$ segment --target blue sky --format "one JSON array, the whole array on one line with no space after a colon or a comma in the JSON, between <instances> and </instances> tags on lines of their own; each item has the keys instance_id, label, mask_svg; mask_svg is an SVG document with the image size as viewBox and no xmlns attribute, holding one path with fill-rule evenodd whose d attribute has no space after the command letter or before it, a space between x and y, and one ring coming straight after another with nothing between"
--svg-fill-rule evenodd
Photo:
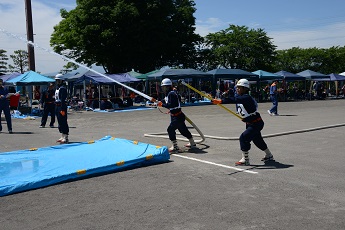
<instances>
[{"instance_id":1,"label":"blue sky","mask_svg":"<svg viewBox=\"0 0 345 230\"><path fill-rule=\"evenodd\" d=\"M345 0L288 0L290 1L268 0L195 0L197 10L194 16L196 17L196 32L203 36L209 33L218 31L228 28L229 24L233 24L256 29L261 28L267 32L267 35L273 39L273 43L280 49L288 49L294 47L308 48L309 47L328 48L334 46L345 46ZM59 23L61 19L59 11L62 8L69 10L73 9L76 5L75 0L61 0L57 1L47 0L32 0L32 5L35 39L35 43L41 47L50 49L49 44L50 35L53 31L53 26ZM25 11L24 0L0 0L0 28L16 35L26 38ZM41 50L35 48L36 66L36 70L43 73L55 72L61 69L65 62L56 56ZM26 49L26 43L17 39L10 37L5 34L0 32L0 49L6 49L8 55L12 54L14 50L22 49Z\"/></svg>"}]
</instances>

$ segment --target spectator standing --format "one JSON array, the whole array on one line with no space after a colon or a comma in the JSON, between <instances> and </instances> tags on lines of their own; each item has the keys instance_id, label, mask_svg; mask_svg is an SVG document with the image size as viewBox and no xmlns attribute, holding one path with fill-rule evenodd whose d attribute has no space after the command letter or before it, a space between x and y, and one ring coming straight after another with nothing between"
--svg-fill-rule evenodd
<instances>
[{"instance_id":1,"label":"spectator standing","mask_svg":"<svg viewBox=\"0 0 345 230\"><path fill-rule=\"evenodd\" d=\"M278 95L277 80L274 80L270 87L270 98L273 104L272 108L271 109L267 111L271 116L278 116Z\"/></svg>"},{"instance_id":2,"label":"spectator standing","mask_svg":"<svg viewBox=\"0 0 345 230\"><path fill-rule=\"evenodd\" d=\"M11 135L13 133L12 128L12 124L10 110L10 106L8 98L9 98L13 95L18 95L18 93L10 93L7 88L6 89L3 85L3 79L0 79L0 119L1 117L2 111L4 111L5 118L7 123L8 131ZM0 121L0 133L2 130L2 126Z\"/></svg>"},{"instance_id":3,"label":"spectator standing","mask_svg":"<svg viewBox=\"0 0 345 230\"><path fill-rule=\"evenodd\" d=\"M53 83L49 83L49 85L47 89L41 93L40 105L41 104L43 108L43 116L42 116L40 128L44 128L46 124L48 117L49 113L51 117L50 123L49 127L54 128L55 118L55 94L54 85Z\"/></svg>"},{"instance_id":4,"label":"spectator standing","mask_svg":"<svg viewBox=\"0 0 345 230\"><path fill-rule=\"evenodd\" d=\"M69 141L68 137L69 133L69 128L67 120L67 90L64 84L64 79L62 74L57 74L55 77L57 87L55 91L55 107L56 105L55 112L57 118L59 131L62 135L61 138L56 141L62 144L68 143Z\"/></svg>"}]
</instances>

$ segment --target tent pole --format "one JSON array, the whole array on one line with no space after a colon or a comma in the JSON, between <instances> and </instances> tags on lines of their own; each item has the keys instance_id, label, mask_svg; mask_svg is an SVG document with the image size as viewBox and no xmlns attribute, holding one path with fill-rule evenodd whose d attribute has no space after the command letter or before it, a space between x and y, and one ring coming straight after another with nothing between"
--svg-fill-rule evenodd
<instances>
[{"instance_id":1,"label":"tent pole","mask_svg":"<svg viewBox=\"0 0 345 230\"><path fill-rule=\"evenodd\" d=\"M98 88L99 100L98 98L99 102L99 110L101 108L100 104L101 106L101 92L100 94L101 89L101 85L99 83Z\"/></svg>"},{"instance_id":2,"label":"tent pole","mask_svg":"<svg viewBox=\"0 0 345 230\"><path fill-rule=\"evenodd\" d=\"M83 99L85 108L87 104L86 105L87 101L86 94L86 82L84 78L83 85L83 92L84 98Z\"/></svg>"}]
</instances>

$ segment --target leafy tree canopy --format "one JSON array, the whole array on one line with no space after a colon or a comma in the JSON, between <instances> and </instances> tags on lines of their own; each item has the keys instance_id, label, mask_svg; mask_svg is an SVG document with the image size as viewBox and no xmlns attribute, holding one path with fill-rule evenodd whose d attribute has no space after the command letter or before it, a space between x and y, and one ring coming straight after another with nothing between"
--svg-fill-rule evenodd
<instances>
[{"instance_id":1,"label":"leafy tree canopy","mask_svg":"<svg viewBox=\"0 0 345 230\"><path fill-rule=\"evenodd\" d=\"M112 73L126 72L133 69L145 72L167 65L173 66L182 64L186 67L190 67L195 53L195 43L201 39L199 35L195 35L195 19L193 15L195 11L195 2L190 0L166 0L162 1L150 0L77 0L77 7L69 12L63 9L60 11L63 19L54 29L50 42L55 51L74 59L78 62L89 65L96 64L104 67L107 72Z\"/></svg>"},{"instance_id":2,"label":"leafy tree canopy","mask_svg":"<svg viewBox=\"0 0 345 230\"><path fill-rule=\"evenodd\" d=\"M29 70L28 61L28 52L24 50L16 50L13 55L10 55L10 56L13 61L13 64L15 65L9 65L9 68L10 72L16 72L23 73Z\"/></svg>"},{"instance_id":3,"label":"leafy tree canopy","mask_svg":"<svg viewBox=\"0 0 345 230\"><path fill-rule=\"evenodd\" d=\"M8 56L6 54L7 51L6 50L0 49L0 75L2 75L6 73L7 71L7 66Z\"/></svg>"},{"instance_id":4,"label":"leafy tree canopy","mask_svg":"<svg viewBox=\"0 0 345 230\"><path fill-rule=\"evenodd\" d=\"M215 64L227 68L237 68L252 71L262 69L269 71L274 60L276 47L263 29L250 29L245 26L230 25L227 29L215 33L211 33L206 36L206 45L210 50Z\"/></svg>"},{"instance_id":5,"label":"leafy tree canopy","mask_svg":"<svg viewBox=\"0 0 345 230\"><path fill-rule=\"evenodd\" d=\"M345 60L345 47L332 47L328 49L315 48L308 48L292 47L294 48L283 50L277 51L277 56L276 61L274 64L275 71L284 70L295 73L303 71L307 69L327 74L332 73L338 73L343 72L345 68L345 63L341 60Z\"/></svg>"}]
</instances>

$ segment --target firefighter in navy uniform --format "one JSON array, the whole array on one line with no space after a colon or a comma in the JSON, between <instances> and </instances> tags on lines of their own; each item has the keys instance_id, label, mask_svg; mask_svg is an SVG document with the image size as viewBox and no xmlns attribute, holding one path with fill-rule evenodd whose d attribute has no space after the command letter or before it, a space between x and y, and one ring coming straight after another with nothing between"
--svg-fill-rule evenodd
<instances>
[{"instance_id":1,"label":"firefighter in navy uniform","mask_svg":"<svg viewBox=\"0 0 345 230\"><path fill-rule=\"evenodd\" d=\"M248 93L250 88L248 80L244 79L240 79L236 85L236 90L237 94L235 97L231 97L225 98L221 100L217 99L212 100L213 104L228 103L236 103L237 113L242 117L242 121L246 123L246 129L241 135L239 139L240 141L240 147L242 151L242 159L235 163L235 165L250 165L249 158L249 151L251 147L251 141L261 150L265 152L265 156L261 161L274 161L273 156L262 137L261 132L264 126L264 123L260 115L257 111L257 102Z\"/></svg>"},{"instance_id":2,"label":"firefighter in navy uniform","mask_svg":"<svg viewBox=\"0 0 345 230\"><path fill-rule=\"evenodd\" d=\"M49 126L52 128L54 127L55 119L55 95L54 84L50 82L48 88L44 91L42 92L40 102L44 110L43 111L43 116L42 116L40 128L44 128L46 124L48 118L49 112L51 117L50 124Z\"/></svg>"},{"instance_id":3,"label":"firefighter in navy uniform","mask_svg":"<svg viewBox=\"0 0 345 230\"><path fill-rule=\"evenodd\" d=\"M68 143L69 141L68 137L69 133L69 127L67 121L67 90L64 84L64 79L62 74L57 74L55 77L57 87L55 93L55 104L56 108L55 110L58 123L58 127L59 131L62 135L60 139L56 141L62 144Z\"/></svg>"},{"instance_id":4,"label":"firefighter in navy uniform","mask_svg":"<svg viewBox=\"0 0 345 230\"><path fill-rule=\"evenodd\" d=\"M172 81L168 78L164 78L161 83L162 89L165 95L163 102L159 101L157 105L169 109L171 120L170 124L167 130L170 139L173 145L169 150L170 153L177 153L182 152L178 146L176 135L176 129L185 137L189 140L189 144L185 146L191 149L195 149L196 145L192 136L185 123L185 115L181 109L181 103L178 95L175 91L172 85Z\"/></svg>"}]
</instances>

